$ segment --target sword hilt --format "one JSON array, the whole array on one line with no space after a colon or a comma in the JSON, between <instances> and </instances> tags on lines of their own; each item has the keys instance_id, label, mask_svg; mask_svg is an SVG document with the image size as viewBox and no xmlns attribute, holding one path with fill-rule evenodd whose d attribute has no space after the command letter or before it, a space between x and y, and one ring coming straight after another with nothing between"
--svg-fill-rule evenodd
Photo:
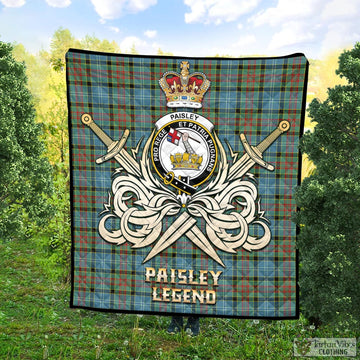
<instances>
[{"instance_id":1,"label":"sword hilt","mask_svg":"<svg viewBox=\"0 0 360 360\"><path fill-rule=\"evenodd\" d=\"M255 147L251 146L248 142L245 135L244 134L240 134L240 139L243 145L245 151L248 155L253 161L266 169L270 171L274 171L274 166L268 163L261 158L262 153Z\"/></svg>"},{"instance_id":2,"label":"sword hilt","mask_svg":"<svg viewBox=\"0 0 360 360\"><path fill-rule=\"evenodd\" d=\"M283 133L289 130L290 124L288 120L284 120L279 123L277 128L262 141L255 147L250 145L247 140L245 134L240 134L240 139L246 152L253 161L266 169L270 171L274 171L274 166L268 163L262 159L262 155L265 150Z\"/></svg>"},{"instance_id":3,"label":"sword hilt","mask_svg":"<svg viewBox=\"0 0 360 360\"><path fill-rule=\"evenodd\" d=\"M121 165L123 169L129 173L137 176L141 176L141 170L139 165L134 157L133 157L123 148L128 137L130 132L128 129L125 129L121 139L119 141L115 141L106 134L93 120L91 114L84 113L81 117L82 123L90 128L99 138L107 147L107 154L104 155L96 160L96 164L100 164L104 162L113 158Z\"/></svg>"},{"instance_id":4,"label":"sword hilt","mask_svg":"<svg viewBox=\"0 0 360 360\"><path fill-rule=\"evenodd\" d=\"M104 155L97 159L96 158L96 163L99 164L109 160L119 154L126 142L130 132L128 129L125 129L121 139L118 141L113 142L109 147L108 150L107 154Z\"/></svg>"},{"instance_id":5,"label":"sword hilt","mask_svg":"<svg viewBox=\"0 0 360 360\"><path fill-rule=\"evenodd\" d=\"M262 141L256 146L257 150L262 154L272 143L274 143L277 138L282 134L290 129L290 122L287 120L281 120L276 129L271 133Z\"/></svg>"},{"instance_id":6,"label":"sword hilt","mask_svg":"<svg viewBox=\"0 0 360 360\"><path fill-rule=\"evenodd\" d=\"M108 148L115 142L95 123L91 115L87 113L83 113L85 114L82 114L81 119L82 123L90 128L100 139Z\"/></svg>"},{"instance_id":7,"label":"sword hilt","mask_svg":"<svg viewBox=\"0 0 360 360\"><path fill-rule=\"evenodd\" d=\"M97 159L95 163L100 164L111 159L120 153L124 146L126 142L130 132L128 129L125 129L121 139L118 141L113 141L94 121L91 115L87 113L81 115L81 120L83 124L91 128L91 129L100 139L108 148L108 152L104 155Z\"/></svg>"}]
</instances>

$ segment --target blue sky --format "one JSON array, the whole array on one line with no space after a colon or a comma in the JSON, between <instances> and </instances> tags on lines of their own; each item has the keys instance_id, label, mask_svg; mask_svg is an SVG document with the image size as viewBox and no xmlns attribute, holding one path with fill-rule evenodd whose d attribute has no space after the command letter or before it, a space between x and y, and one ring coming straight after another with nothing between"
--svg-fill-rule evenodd
<instances>
[{"instance_id":1,"label":"blue sky","mask_svg":"<svg viewBox=\"0 0 360 360\"><path fill-rule=\"evenodd\" d=\"M82 38L89 33L101 39L114 40L119 44L122 52L129 52L132 45L142 54L156 54L158 49L182 56L212 56L217 55L248 56L253 55L278 56L302 51L308 58L321 58L332 50L352 46L356 41L360 41L360 0L112 0L0 0L0 41L21 43L33 53L49 48L50 40L54 32L60 27L69 29L76 38Z\"/></svg>"}]
</instances>

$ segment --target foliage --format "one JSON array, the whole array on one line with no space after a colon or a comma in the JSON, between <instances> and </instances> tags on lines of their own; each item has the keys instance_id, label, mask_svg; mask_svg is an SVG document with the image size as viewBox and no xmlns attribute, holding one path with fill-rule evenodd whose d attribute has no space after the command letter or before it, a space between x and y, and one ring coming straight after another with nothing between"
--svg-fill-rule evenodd
<instances>
[{"instance_id":1,"label":"foliage","mask_svg":"<svg viewBox=\"0 0 360 360\"><path fill-rule=\"evenodd\" d=\"M157 55L164 56L174 56L174 54L170 52L165 52L161 50L163 49L159 48L158 47Z\"/></svg>"},{"instance_id":2,"label":"foliage","mask_svg":"<svg viewBox=\"0 0 360 360\"><path fill-rule=\"evenodd\" d=\"M120 48L114 41L110 42L107 40L100 40L94 36L86 35L84 39L76 39L71 33L68 29L64 29L60 27L58 30L56 30L52 38L50 46L50 54L48 54L49 60L53 67L55 71L60 71L64 70L65 66L65 55L67 51L71 48L75 48L87 50L109 52L114 52L112 53L120 52ZM132 50L136 53L135 45Z\"/></svg>"},{"instance_id":3,"label":"foliage","mask_svg":"<svg viewBox=\"0 0 360 360\"><path fill-rule=\"evenodd\" d=\"M339 58L339 66L337 73L349 83L328 89L328 97L322 104L316 99L312 101L309 107L309 116L316 124L314 131L306 133L302 140L301 149L317 167L312 175L305 179L296 192L296 199L300 210L295 221L302 226L298 242L301 263L300 276L300 283L302 312L309 318L317 322L332 323L338 326L359 326L360 316L360 294L359 271L360 249L359 244L360 224L360 60L360 43L356 43L352 50L344 51Z\"/></svg>"},{"instance_id":4,"label":"foliage","mask_svg":"<svg viewBox=\"0 0 360 360\"><path fill-rule=\"evenodd\" d=\"M0 244L0 304L0 359L40 359L92 359L113 360L118 359L167 360L196 360L259 359L275 360L282 359L293 359L293 340L317 337L360 337L359 329L345 333L329 327L324 326L317 329L302 317L298 320L275 321L202 318L200 336L192 338L183 333L172 335L165 333L171 319L167 316L119 314L88 311L69 308L69 286L50 278L45 274L42 265L47 254L38 249L37 239L31 242L20 240Z\"/></svg>"},{"instance_id":5,"label":"foliage","mask_svg":"<svg viewBox=\"0 0 360 360\"><path fill-rule=\"evenodd\" d=\"M314 99L318 99L323 102L327 96L327 91L329 87L333 87L336 85L344 85L348 82L336 75L336 71L338 64L338 60L341 50L334 50L326 55L322 60L309 59L310 64L307 95L307 105ZM315 168L314 164L308 158L305 153L302 159L302 171L301 178L302 180L313 172ZM307 114L305 117L305 130L313 130L316 124Z\"/></svg>"},{"instance_id":6,"label":"foliage","mask_svg":"<svg viewBox=\"0 0 360 360\"><path fill-rule=\"evenodd\" d=\"M24 64L16 61L12 54L12 46L0 41L0 187L0 237L5 238L19 236L25 231L27 223L34 222L43 226L51 214L50 208L46 201L46 197L52 193L52 168L43 154L45 148L39 137L41 133L41 125L35 122L35 111L32 97L27 87L27 79Z\"/></svg>"},{"instance_id":7,"label":"foliage","mask_svg":"<svg viewBox=\"0 0 360 360\"><path fill-rule=\"evenodd\" d=\"M43 51L36 55L28 54L22 45L17 45L14 50L14 57L27 63L30 91L34 94L37 119L43 123L43 139L46 145L46 154L54 170L54 183L56 188L54 194L50 197L49 202L54 208L54 214L42 230L40 245L47 251L48 255L42 265L53 277L59 276L64 279L69 279L71 239L70 235L69 160L68 118L67 111L65 73L65 55L70 47L107 52L120 52L117 43L99 39L94 36L87 35L82 39L76 39L68 29L59 28L53 35L49 52ZM33 232L38 230L34 225Z\"/></svg>"},{"instance_id":8,"label":"foliage","mask_svg":"<svg viewBox=\"0 0 360 360\"><path fill-rule=\"evenodd\" d=\"M49 201L52 206L56 209L54 215L48 223L46 229L37 237L38 245L47 255L43 260L41 265L49 276L53 279L60 279L65 282L69 281L70 275L70 261L71 239L70 211L69 174L65 177L65 174L57 174L54 180L55 190Z\"/></svg>"},{"instance_id":9,"label":"foliage","mask_svg":"<svg viewBox=\"0 0 360 360\"><path fill-rule=\"evenodd\" d=\"M339 57L343 49L339 50L335 50L328 53L325 57L320 60L310 60L310 66L308 86L308 94L307 101L311 101L316 98L322 101L326 100L327 96L327 90L332 87L336 85L346 85L347 83L346 79L342 79L336 74L336 70L338 66ZM308 126L313 127L309 122Z\"/></svg>"}]
</instances>

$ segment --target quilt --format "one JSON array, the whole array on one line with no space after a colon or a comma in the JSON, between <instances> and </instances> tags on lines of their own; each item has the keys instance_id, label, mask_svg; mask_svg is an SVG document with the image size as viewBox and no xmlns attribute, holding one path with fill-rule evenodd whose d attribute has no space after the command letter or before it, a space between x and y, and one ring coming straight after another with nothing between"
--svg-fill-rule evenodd
<instances>
[{"instance_id":1,"label":"quilt","mask_svg":"<svg viewBox=\"0 0 360 360\"><path fill-rule=\"evenodd\" d=\"M204 58L172 56L148 56L102 53L70 49L66 56L66 67L70 146L72 234L71 307L116 312L168 315L191 315L222 317L283 319L297 318L299 314L297 277L296 226L291 219L297 208L292 194L300 179L301 159L298 149L299 138L303 130L308 69L308 60L300 53L277 57L229 58Z\"/></svg>"}]
</instances>

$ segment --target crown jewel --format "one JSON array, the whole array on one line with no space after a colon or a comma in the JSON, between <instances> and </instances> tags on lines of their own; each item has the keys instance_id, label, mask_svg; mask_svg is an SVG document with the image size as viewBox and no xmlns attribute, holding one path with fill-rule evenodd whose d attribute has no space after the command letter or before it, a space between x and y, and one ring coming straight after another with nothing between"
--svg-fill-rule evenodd
<instances>
[{"instance_id":1,"label":"crown jewel","mask_svg":"<svg viewBox=\"0 0 360 360\"><path fill-rule=\"evenodd\" d=\"M181 70L180 74L172 71L165 72L159 82L160 86L166 95L167 99L167 107L180 107L201 108L203 96L210 86L210 82L206 77L206 75L200 72L189 73L189 63L186 61L182 61L180 65Z\"/></svg>"}]
</instances>

